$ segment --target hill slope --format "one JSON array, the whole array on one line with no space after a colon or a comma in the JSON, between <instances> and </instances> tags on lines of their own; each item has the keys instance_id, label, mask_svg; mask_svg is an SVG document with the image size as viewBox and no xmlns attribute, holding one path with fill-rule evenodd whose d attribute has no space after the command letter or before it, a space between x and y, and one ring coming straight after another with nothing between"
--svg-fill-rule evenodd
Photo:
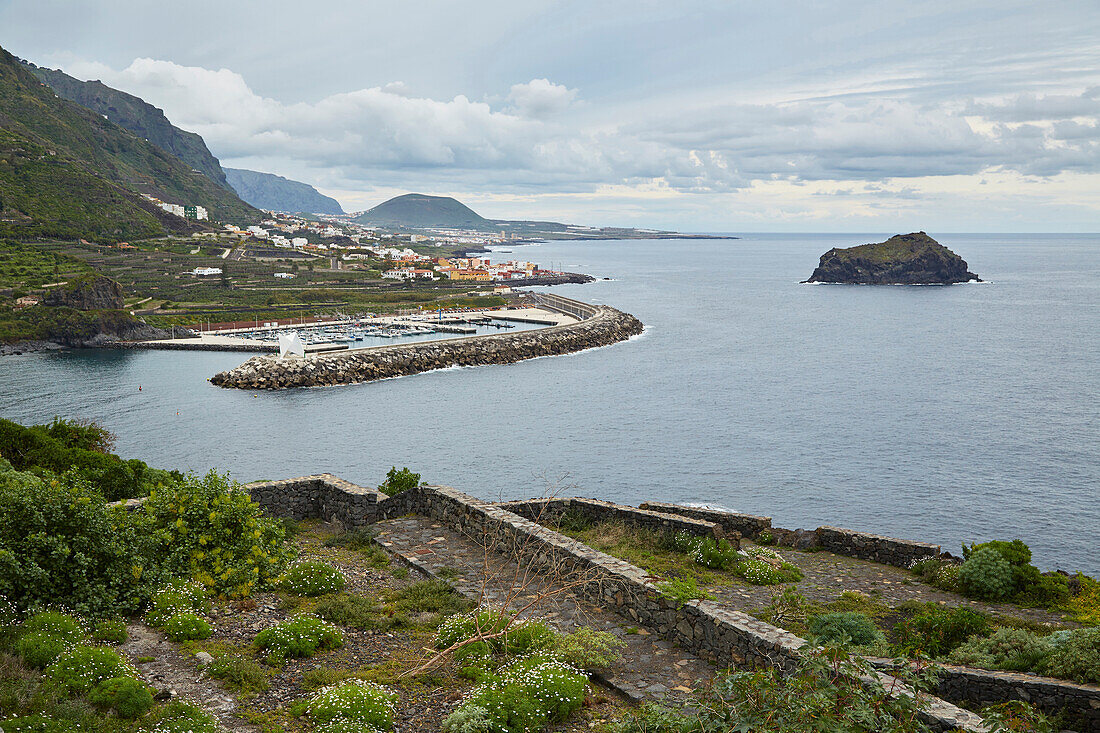
<instances>
[{"instance_id":1,"label":"hill slope","mask_svg":"<svg viewBox=\"0 0 1100 733\"><path fill-rule=\"evenodd\" d=\"M271 174L242 169L225 168L225 172L228 182L241 198L250 204L262 209L294 213L301 212L320 214L345 214L338 201L322 194L308 184Z\"/></svg>"},{"instance_id":2,"label":"hill slope","mask_svg":"<svg viewBox=\"0 0 1100 733\"><path fill-rule=\"evenodd\" d=\"M205 205L213 220L247 222L256 221L261 213L174 156L86 108L60 98L10 54L0 48L0 148L0 180L0 229L17 226L31 235L67 236L61 232L84 232L96 235L138 236L130 231L188 228L186 221L160 211L135 193L147 193L172 203Z\"/></svg>"},{"instance_id":3,"label":"hill slope","mask_svg":"<svg viewBox=\"0 0 1100 733\"><path fill-rule=\"evenodd\" d=\"M412 228L439 227L471 228L490 229L494 227L493 222L482 217L466 206L453 198L411 193L393 198L365 212L355 219L356 222L375 225Z\"/></svg>"},{"instance_id":4,"label":"hill slope","mask_svg":"<svg viewBox=\"0 0 1100 733\"><path fill-rule=\"evenodd\" d=\"M60 71L39 67L25 62L26 67L36 76L51 87L61 98L74 102L105 116L112 122L145 139L199 171L224 188L231 189L218 159L210 152L201 136L175 127L160 109L133 95L111 88L98 81L81 81Z\"/></svg>"}]
</instances>

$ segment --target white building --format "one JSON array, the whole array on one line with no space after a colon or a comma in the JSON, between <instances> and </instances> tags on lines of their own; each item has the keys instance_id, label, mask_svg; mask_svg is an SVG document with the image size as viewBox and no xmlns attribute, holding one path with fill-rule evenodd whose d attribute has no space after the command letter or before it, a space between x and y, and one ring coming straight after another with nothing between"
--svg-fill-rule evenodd
<instances>
[{"instance_id":1,"label":"white building","mask_svg":"<svg viewBox=\"0 0 1100 733\"><path fill-rule=\"evenodd\" d=\"M275 278L286 279L292 279L296 277L295 273L283 272L277 272L273 274Z\"/></svg>"},{"instance_id":2,"label":"white building","mask_svg":"<svg viewBox=\"0 0 1100 733\"><path fill-rule=\"evenodd\" d=\"M291 244L295 247L303 247L308 243L308 239L303 237L296 237L291 240Z\"/></svg>"},{"instance_id":3,"label":"white building","mask_svg":"<svg viewBox=\"0 0 1100 733\"><path fill-rule=\"evenodd\" d=\"M268 231L260 226L253 225L248 227L247 231L257 238L266 239L268 236Z\"/></svg>"},{"instance_id":4,"label":"white building","mask_svg":"<svg viewBox=\"0 0 1100 733\"><path fill-rule=\"evenodd\" d=\"M196 267L192 272L193 275L202 277L203 276L214 276L223 274L222 268L212 267Z\"/></svg>"}]
</instances>

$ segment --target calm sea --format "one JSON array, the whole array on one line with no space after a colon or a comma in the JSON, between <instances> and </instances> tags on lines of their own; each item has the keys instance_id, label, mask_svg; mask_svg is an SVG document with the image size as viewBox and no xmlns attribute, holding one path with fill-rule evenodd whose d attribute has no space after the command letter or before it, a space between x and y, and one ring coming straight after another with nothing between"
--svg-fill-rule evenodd
<instances>
[{"instance_id":1,"label":"calm sea","mask_svg":"<svg viewBox=\"0 0 1100 733\"><path fill-rule=\"evenodd\" d=\"M826 249L883 240L887 234L853 235L746 235L742 240L564 242L512 249L499 255L612 279L553 291L633 312L648 326L644 336L609 348L504 366L448 370L364 385L267 393L217 389L205 379L242 361L245 354L93 351L0 358L0 415L23 422L46 422L55 415L96 419L118 435L117 451L162 467L228 471L240 481L328 472L362 484L379 484L389 466L409 466L430 482L450 484L487 499L528 497L554 491L631 503L652 499L705 503L773 517L777 526L810 528L828 524L935 542L957 553L961 542L1020 537L1030 544L1041 567L1100 571L1100 235L935 235L990 283L939 287L800 286Z\"/></svg>"}]
</instances>

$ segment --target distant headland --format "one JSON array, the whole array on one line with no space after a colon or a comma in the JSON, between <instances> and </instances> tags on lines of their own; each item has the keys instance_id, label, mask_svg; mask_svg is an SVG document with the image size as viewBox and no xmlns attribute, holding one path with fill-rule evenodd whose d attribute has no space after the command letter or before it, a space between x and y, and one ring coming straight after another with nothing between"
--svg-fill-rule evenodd
<instances>
[{"instance_id":1,"label":"distant headland","mask_svg":"<svg viewBox=\"0 0 1100 733\"><path fill-rule=\"evenodd\" d=\"M981 280L969 270L965 260L921 231L904 235L896 235L885 241L846 248L833 248L821 256L819 264L806 283L944 285Z\"/></svg>"}]
</instances>

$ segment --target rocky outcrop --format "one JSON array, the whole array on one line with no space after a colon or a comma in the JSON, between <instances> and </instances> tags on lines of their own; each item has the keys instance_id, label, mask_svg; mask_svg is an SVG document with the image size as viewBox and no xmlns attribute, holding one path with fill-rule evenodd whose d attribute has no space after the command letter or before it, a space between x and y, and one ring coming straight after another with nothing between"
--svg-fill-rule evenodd
<instances>
[{"instance_id":1,"label":"rocky outcrop","mask_svg":"<svg viewBox=\"0 0 1100 733\"><path fill-rule=\"evenodd\" d=\"M512 363L537 357L564 354L619 342L642 332L644 326L634 316L606 306L594 306L590 317L577 323L515 333L423 342L281 360L273 356L256 356L232 370L215 375L210 381L219 386L246 389L275 389L348 384L408 375L455 366L473 366Z\"/></svg>"},{"instance_id":2,"label":"rocky outcrop","mask_svg":"<svg viewBox=\"0 0 1100 733\"><path fill-rule=\"evenodd\" d=\"M887 284L933 284L944 285L980 280L977 275L968 271L968 265L962 258L923 232L897 235L884 242L868 244L849 248L834 248L822 255L818 266L806 283Z\"/></svg>"},{"instance_id":3,"label":"rocky outcrop","mask_svg":"<svg viewBox=\"0 0 1100 733\"><path fill-rule=\"evenodd\" d=\"M50 290L45 297L44 305L68 307L83 311L96 310L121 310L125 304L122 286L111 278L101 275L87 275L74 279L65 285Z\"/></svg>"}]
</instances>

